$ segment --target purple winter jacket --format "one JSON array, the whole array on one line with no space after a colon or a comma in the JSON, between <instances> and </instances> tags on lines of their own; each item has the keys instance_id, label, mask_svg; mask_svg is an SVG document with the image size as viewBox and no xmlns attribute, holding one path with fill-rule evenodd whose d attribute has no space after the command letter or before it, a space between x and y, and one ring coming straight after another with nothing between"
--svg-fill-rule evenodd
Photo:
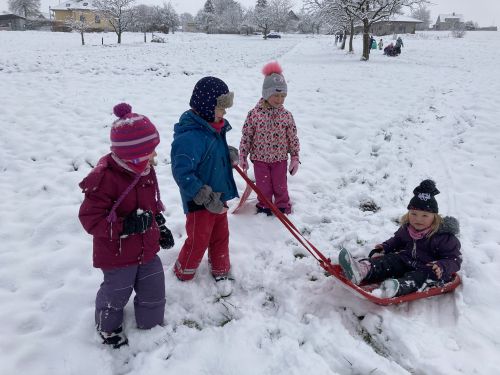
<instances>
[{"instance_id":1,"label":"purple winter jacket","mask_svg":"<svg viewBox=\"0 0 500 375\"><path fill-rule=\"evenodd\" d=\"M112 159L111 154L104 156L86 178L81 181L79 185L82 189L85 196L84 200L80 207L79 216L80 221L86 231L93 236L93 266L99 268L108 269L149 262L159 250L159 239L160 235L158 227L154 219L151 227L143 233L130 235L125 237L120 236L123 229L123 222L126 216L138 209L149 210L154 214L158 213L157 206L155 181L152 173L141 177L137 184L123 200L116 210L117 220L113 223L109 223L106 219L114 203L134 180L134 174L120 166Z\"/></svg>"},{"instance_id":2,"label":"purple winter jacket","mask_svg":"<svg viewBox=\"0 0 500 375\"><path fill-rule=\"evenodd\" d=\"M384 253L398 253L406 264L416 269L429 269L426 263L434 262L438 264L443 271L442 280L447 281L451 280L451 275L460 269L462 258L460 250L461 246L460 242L455 235L459 233L459 225L457 220L452 217L444 217L441 225L437 232L429 238L425 238L418 240L413 240L408 232L407 228L408 224L401 226L395 233L393 237L383 243Z\"/></svg>"}]
</instances>

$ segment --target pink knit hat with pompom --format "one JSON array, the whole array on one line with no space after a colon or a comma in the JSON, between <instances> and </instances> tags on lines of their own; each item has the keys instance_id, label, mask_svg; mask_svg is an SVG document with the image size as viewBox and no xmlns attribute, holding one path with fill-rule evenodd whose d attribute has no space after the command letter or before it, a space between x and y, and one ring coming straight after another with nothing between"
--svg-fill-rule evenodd
<instances>
[{"instance_id":1,"label":"pink knit hat with pompom","mask_svg":"<svg viewBox=\"0 0 500 375\"><path fill-rule=\"evenodd\" d=\"M113 113L120 118L113 122L110 134L111 146L111 151L119 158L126 162L135 172L140 173L144 171L148 164L150 154L153 153L156 147L160 142L159 134L156 128L146 116L138 114L132 112L132 107L126 103L120 103L113 108Z\"/></svg>"},{"instance_id":2,"label":"pink knit hat with pompom","mask_svg":"<svg viewBox=\"0 0 500 375\"><path fill-rule=\"evenodd\" d=\"M262 88L262 97L267 100L271 95L278 93L287 93L287 84L283 75L282 74L282 69L278 62L273 61L268 63L263 67L262 72L265 76Z\"/></svg>"}]
</instances>

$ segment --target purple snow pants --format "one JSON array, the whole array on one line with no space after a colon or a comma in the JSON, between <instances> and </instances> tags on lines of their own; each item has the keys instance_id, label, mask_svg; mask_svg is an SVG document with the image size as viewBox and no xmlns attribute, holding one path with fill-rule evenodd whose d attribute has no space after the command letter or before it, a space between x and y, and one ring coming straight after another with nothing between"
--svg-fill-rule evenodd
<instances>
[{"instance_id":1,"label":"purple snow pants","mask_svg":"<svg viewBox=\"0 0 500 375\"><path fill-rule=\"evenodd\" d=\"M272 203L274 195L274 204L288 214L291 212L291 207L287 185L287 159L279 162L269 163L258 161L253 161L254 165L254 170L257 187L261 190L263 194ZM258 202L258 207L267 208L267 204L259 199Z\"/></svg>"},{"instance_id":2,"label":"purple snow pants","mask_svg":"<svg viewBox=\"0 0 500 375\"><path fill-rule=\"evenodd\" d=\"M104 276L104 280L97 293L96 300L95 318L97 329L106 332L112 332L121 326L123 321L123 310L129 299L133 290L135 290L134 305L137 328L148 329L163 323L165 306L165 291L164 272L160 258L156 255L149 263L113 269L102 269Z\"/></svg>"}]
</instances>

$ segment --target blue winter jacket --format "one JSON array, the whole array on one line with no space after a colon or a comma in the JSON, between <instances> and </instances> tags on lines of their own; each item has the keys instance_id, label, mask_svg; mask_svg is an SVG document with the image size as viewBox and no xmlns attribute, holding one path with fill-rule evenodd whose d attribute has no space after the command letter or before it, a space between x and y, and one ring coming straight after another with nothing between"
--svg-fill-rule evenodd
<instances>
[{"instance_id":1,"label":"blue winter jacket","mask_svg":"<svg viewBox=\"0 0 500 375\"><path fill-rule=\"evenodd\" d=\"M227 131L232 129L226 119L220 134L203 119L190 109L182 114L179 121L174 127L174 138L171 149L172 173L176 182L179 187L185 213L191 212L204 207L194 204L193 199L204 184L210 186L214 192L222 192L221 200L225 202L238 196L236 185L233 176L226 136Z\"/></svg>"}]
</instances>

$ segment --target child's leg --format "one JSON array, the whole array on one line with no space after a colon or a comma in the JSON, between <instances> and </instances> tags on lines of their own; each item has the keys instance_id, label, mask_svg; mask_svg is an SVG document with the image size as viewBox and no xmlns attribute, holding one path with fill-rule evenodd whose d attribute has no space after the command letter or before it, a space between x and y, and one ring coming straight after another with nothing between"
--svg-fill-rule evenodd
<instances>
[{"instance_id":1,"label":"child's leg","mask_svg":"<svg viewBox=\"0 0 500 375\"><path fill-rule=\"evenodd\" d=\"M272 202L273 189L270 164L268 163L258 161L254 161L254 169L256 184L263 194L268 200ZM258 206L262 208L269 208L267 204L258 197Z\"/></svg>"},{"instance_id":2,"label":"child's leg","mask_svg":"<svg viewBox=\"0 0 500 375\"><path fill-rule=\"evenodd\" d=\"M136 295L134 299L135 313L136 321L138 328L147 329L163 324L165 307L165 281L163 267L160 259L157 255L149 262L139 266L136 279L135 287Z\"/></svg>"},{"instance_id":3,"label":"child's leg","mask_svg":"<svg viewBox=\"0 0 500 375\"><path fill-rule=\"evenodd\" d=\"M96 297L95 322L99 331L110 333L121 327L123 320L123 310L129 299L133 289L136 277L138 266L130 266L126 267L107 270L102 270L104 275L104 280L100 287Z\"/></svg>"},{"instance_id":4,"label":"child's leg","mask_svg":"<svg viewBox=\"0 0 500 375\"><path fill-rule=\"evenodd\" d=\"M289 214L291 211L291 206L288 192L287 183L287 160L277 162L271 164L271 174L273 191L275 199L275 205L286 213Z\"/></svg>"},{"instance_id":5,"label":"child's leg","mask_svg":"<svg viewBox=\"0 0 500 375\"><path fill-rule=\"evenodd\" d=\"M436 279L435 275L432 271L428 272L421 270L416 270L405 273L404 276L397 279L399 283L399 287L398 291L396 295L399 296L404 295L415 292L421 288L426 280L430 279L434 280Z\"/></svg>"},{"instance_id":6,"label":"child's leg","mask_svg":"<svg viewBox=\"0 0 500 375\"><path fill-rule=\"evenodd\" d=\"M205 209L189 213L186 216L186 228L187 238L178 256L178 258L174 267L174 272L179 279L184 281L193 279L197 269L209 244L214 224L214 214Z\"/></svg>"},{"instance_id":7,"label":"child's leg","mask_svg":"<svg viewBox=\"0 0 500 375\"><path fill-rule=\"evenodd\" d=\"M369 272L364 281L368 283L373 282L379 282L388 278L397 278L403 276L407 272L411 270L401 259L398 255L393 253L390 253L383 256L375 258L370 258L371 267Z\"/></svg>"},{"instance_id":8,"label":"child's leg","mask_svg":"<svg viewBox=\"0 0 500 375\"><path fill-rule=\"evenodd\" d=\"M228 226L227 213L216 215L215 222L209 244L208 251L208 258L212 273L215 276L220 276L228 274L230 268L229 245L229 230Z\"/></svg>"}]
</instances>

